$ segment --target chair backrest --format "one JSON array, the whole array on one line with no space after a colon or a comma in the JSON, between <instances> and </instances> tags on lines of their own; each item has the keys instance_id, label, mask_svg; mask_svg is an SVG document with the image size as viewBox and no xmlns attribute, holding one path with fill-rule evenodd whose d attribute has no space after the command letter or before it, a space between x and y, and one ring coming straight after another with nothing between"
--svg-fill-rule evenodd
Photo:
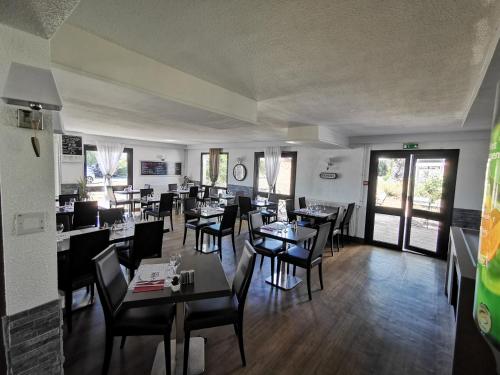
<instances>
[{"instance_id":1,"label":"chair backrest","mask_svg":"<svg viewBox=\"0 0 500 375\"><path fill-rule=\"evenodd\" d=\"M278 197L276 193L270 193L269 196L268 200L269 202L278 203L279 201Z\"/></svg>"},{"instance_id":2,"label":"chair backrest","mask_svg":"<svg viewBox=\"0 0 500 375\"><path fill-rule=\"evenodd\" d=\"M317 232L312 249L309 254L309 261L313 261L317 258L322 256L328 237L330 233L331 222L329 221L322 224L317 227Z\"/></svg>"},{"instance_id":3,"label":"chair backrest","mask_svg":"<svg viewBox=\"0 0 500 375\"><path fill-rule=\"evenodd\" d=\"M178 189L178 184L174 183L175 184L168 184L168 190L170 191L174 191Z\"/></svg>"},{"instance_id":4,"label":"chair backrest","mask_svg":"<svg viewBox=\"0 0 500 375\"><path fill-rule=\"evenodd\" d=\"M242 254L237 267L233 281L232 288L233 293L235 294L238 300L238 308L240 313L243 313L244 306L246 298L253 274L256 257L256 253L251 244L246 240L243 249Z\"/></svg>"},{"instance_id":5,"label":"chair backrest","mask_svg":"<svg viewBox=\"0 0 500 375\"><path fill-rule=\"evenodd\" d=\"M133 244L130 256L134 264L138 266L141 260L147 258L158 258L162 256L163 233L163 221L152 221L150 222L140 223L135 225L135 228Z\"/></svg>"},{"instance_id":6,"label":"chair backrest","mask_svg":"<svg viewBox=\"0 0 500 375\"><path fill-rule=\"evenodd\" d=\"M229 205L225 207L225 208L220 227L221 230L226 229L233 228L235 224L238 210L238 206L236 205Z\"/></svg>"},{"instance_id":7,"label":"chair backrest","mask_svg":"<svg viewBox=\"0 0 500 375\"><path fill-rule=\"evenodd\" d=\"M98 201L83 201L81 202L75 202L74 208L73 225L73 229L84 227L96 226L98 209Z\"/></svg>"},{"instance_id":8,"label":"chair backrest","mask_svg":"<svg viewBox=\"0 0 500 375\"><path fill-rule=\"evenodd\" d=\"M336 207L328 220L331 224L332 224L330 229L333 230L336 228L336 224L339 217L340 209L340 207Z\"/></svg>"},{"instance_id":9,"label":"chair backrest","mask_svg":"<svg viewBox=\"0 0 500 375\"><path fill-rule=\"evenodd\" d=\"M149 188L143 188L145 189L140 189L140 199L145 198L153 194L153 189Z\"/></svg>"},{"instance_id":10,"label":"chair backrest","mask_svg":"<svg viewBox=\"0 0 500 375\"><path fill-rule=\"evenodd\" d=\"M112 186L106 186L107 195L110 200L110 205L113 204L115 204L115 206L117 202L115 194L113 189Z\"/></svg>"},{"instance_id":11,"label":"chair backrest","mask_svg":"<svg viewBox=\"0 0 500 375\"><path fill-rule=\"evenodd\" d=\"M70 280L76 280L85 276L94 276L92 260L95 256L103 251L109 244L109 229L102 229L69 237L70 238L69 265L67 269Z\"/></svg>"},{"instance_id":12,"label":"chair backrest","mask_svg":"<svg viewBox=\"0 0 500 375\"><path fill-rule=\"evenodd\" d=\"M77 194L61 194L58 199L59 205L59 206L63 206L71 201L71 199L75 199L75 201L78 201L79 199L79 195Z\"/></svg>"},{"instance_id":13,"label":"chair backrest","mask_svg":"<svg viewBox=\"0 0 500 375\"><path fill-rule=\"evenodd\" d=\"M209 196L216 197L218 196L218 188L210 187L209 190Z\"/></svg>"},{"instance_id":14,"label":"chair backrest","mask_svg":"<svg viewBox=\"0 0 500 375\"><path fill-rule=\"evenodd\" d=\"M356 203L349 203L345 214L342 220L342 227L349 225L352 214L354 210L355 204Z\"/></svg>"},{"instance_id":15,"label":"chair backrest","mask_svg":"<svg viewBox=\"0 0 500 375\"><path fill-rule=\"evenodd\" d=\"M174 195L176 194L172 193L162 193L160 197L159 209L159 213L170 211L171 212L173 208Z\"/></svg>"},{"instance_id":16,"label":"chair backrest","mask_svg":"<svg viewBox=\"0 0 500 375\"><path fill-rule=\"evenodd\" d=\"M56 216L56 224L63 224L64 227L63 232L65 232L71 230L70 216L66 214L62 213L57 213Z\"/></svg>"},{"instance_id":17,"label":"chair backrest","mask_svg":"<svg viewBox=\"0 0 500 375\"><path fill-rule=\"evenodd\" d=\"M111 323L116 315L127 292L127 283L124 275L121 270L116 250L115 245L110 245L109 247L93 258L95 278L99 295L105 318L107 324Z\"/></svg>"},{"instance_id":18,"label":"chair backrest","mask_svg":"<svg viewBox=\"0 0 500 375\"><path fill-rule=\"evenodd\" d=\"M239 196L238 199L238 203L240 211L240 215L245 215L252 210L251 199L250 197L244 196Z\"/></svg>"},{"instance_id":19,"label":"chair backrest","mask_svg":"<svg viewBox=\"0 0 500 375\"><path fill-rule=\"evenodd\" d=\"M189 197L194 198L192 197L197 198L198 194L198 186L191 186L189 189Z\"/></svg>"},{"instance_id":20,"label":"chair backrest","mask_svg":"<svg viewBox=\"0 0 500 375\"><path fill-rule=\"evenodd\" d=\"M255 247L255 241L261 237L253 233L254 230L263 226L263 219L261 214L258 210L254 210L249 212L248 215L249 228L250 236L249 235L251 245Z\"/></svg>"},{"instance_id":21,"label":"chair backrest","mask_svg":"<svg viewBox=\"0 0 500 375\"><path fill-rule=\"evenodd\" d=\"M298 200L299 204L299 208L302 209L307 207L306 202L306 198L304 197L299 197Z\"/></svg>"},{"instance_id":22,"label":"chair backrest","mask_svg":"<svg viewBox=\"0 0 500 375\"><path fill-rule=\"evenodd\" d=\"M294 199L287 199L285 202L287 217L289 221L294 221L298 218L297 217L293 212L295 209L295 204Z\"/></svg>"},{"instance_id":23,"label":"chair backrest","mask_svg":"<svg viewBox=\"0 0 500 375\"><path fill-rule=\"evenodd\" d=\"M205 186L203 193L203 199L209 198L210 194L210 191L208 186Z\"/></svg>"},{"instance_id":24,"label":"chair backrest","mask_svg":"<svg viewBox=\"0 0 500 375\"><path fill-rule=\"evenodd\" d=\"M185 221L189 220L190 219L196 218L196 216L190 214L189 211L195 209L197 206L197 202L196 198L184 198L183 205L184 209L184 213Z\"/></svg>"},{"instance_id":25,"label":"chair backrest","mask_svg":"<svg viewBox=\"0 0 500 375\"><path fill-rule=\"evenodd\" d=\"M101 227L102 226L103 226L105 222L108 226L111 226L117 221L121 223L123 220L124 209L122 208L112 208L104 210L99 210L99 223Z\"/></svg>"}]
</instances>

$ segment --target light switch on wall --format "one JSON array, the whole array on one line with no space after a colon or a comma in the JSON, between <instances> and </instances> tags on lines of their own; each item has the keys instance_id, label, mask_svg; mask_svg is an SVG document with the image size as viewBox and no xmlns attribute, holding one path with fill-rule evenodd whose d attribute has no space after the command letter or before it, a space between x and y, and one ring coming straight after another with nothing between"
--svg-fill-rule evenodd
<instances>
[{"instance_id":1,"label":"light switch on wall","mask_svg":"<svg viewBox=\"0 0 500 375\"><path fill-rule=\"evenodd\" d=\"M35 212L31 213L27 213L17 214L15 218L15 231L16 235L24 235L28 234L44 232L46 229L46 213L42 212Z\"/></svg>"}]
</instances>

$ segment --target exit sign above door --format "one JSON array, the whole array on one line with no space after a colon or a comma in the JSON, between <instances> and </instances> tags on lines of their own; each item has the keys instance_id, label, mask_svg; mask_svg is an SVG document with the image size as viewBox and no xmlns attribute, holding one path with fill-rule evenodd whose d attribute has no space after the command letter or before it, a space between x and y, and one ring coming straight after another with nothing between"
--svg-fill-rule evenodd
<instances>
[{"instance_id":1,"label":"exit sign above door","mask_svg":"<svg viewBox=\"0 0 500 375\"><path fill-rule=\"evenodd\" d=\"M404 143L403 145L403 149L407 150L410 149L418 149L418 143Z\"/></svg>"}]
</instances>

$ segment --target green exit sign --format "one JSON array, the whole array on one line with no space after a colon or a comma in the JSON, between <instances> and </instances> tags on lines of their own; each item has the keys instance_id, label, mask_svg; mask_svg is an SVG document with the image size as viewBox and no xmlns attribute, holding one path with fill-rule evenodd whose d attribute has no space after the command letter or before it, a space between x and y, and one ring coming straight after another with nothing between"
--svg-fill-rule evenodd
<instances>
[{"instance_id":1,"label":"green exit sign","mask_svg":"<svg viewBox=\"0 0 500 375\"><path fill-rule=\"evenodd\" d=\"M418 149L418 143L404 143L403 145L403 149Z\"/></svg>"}]
</instances>

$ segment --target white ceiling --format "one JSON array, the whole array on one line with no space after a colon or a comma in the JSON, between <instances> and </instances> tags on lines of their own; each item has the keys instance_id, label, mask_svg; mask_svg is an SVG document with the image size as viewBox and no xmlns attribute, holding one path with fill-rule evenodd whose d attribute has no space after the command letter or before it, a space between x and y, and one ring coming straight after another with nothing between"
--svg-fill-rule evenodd
<instances>
[{"instance_id":1,"label":"white ceiling","mask_svg":"<svg viewBox=\"0 0 500 375\"><path fill-rule=\"evenodd\" d=\"M68 22L112 42L210 82L258 101L258 126L246 126L244 135L253 140L284 140L288 126L320 125L330 127L347 136L384 134L453 131L461 128L480 84L499 35L500 23L500 0L436 0L432 1L396 0L377 0L343 1L321 0L299 1L273 0L234 1L210 0L200 1L150 0L144 3L133 0L85 0L80 3ZM205 114L183 115L162 102L141 108L132 103L128 107L134 114L119 109L122 103L110 101L109 95L95 95L100 90L95 86L89 100L80 91L76 80L61 87L68 116L75 118L75 124L90 132L94 128L112 127L113 132L123 127L131 137L153 136L165 126L165 121L154 121L155 113L173 124L167 138L177 138L185 143L212 142L212 136L199 135L191 120ZM219 130L225 141L241 141L241 127L231 130ZM480 124L483 114L481 110L472 129L485 128ZM70 101L67 92L74 85ZM213 123L224 120L214 118Z\"/></svg>"}]
</instances>

